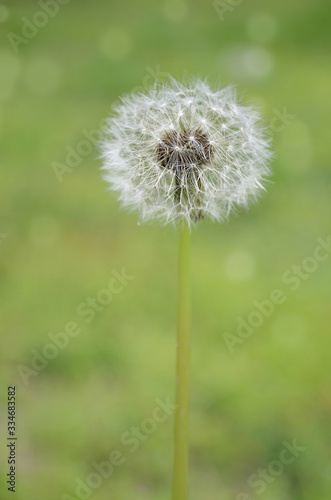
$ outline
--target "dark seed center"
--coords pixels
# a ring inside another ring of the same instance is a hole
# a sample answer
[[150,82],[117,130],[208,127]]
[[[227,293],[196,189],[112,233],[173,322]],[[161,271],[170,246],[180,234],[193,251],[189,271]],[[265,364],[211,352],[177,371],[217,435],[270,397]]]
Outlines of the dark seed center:
[[213,149],[207,135],[203,133],[200,129],[193,131],[189,129],[185,129],[182,131],[170,131],[165,133],[157,147],[157,158],[161,166],[164,168],[178,172],[178,170],[187,169],[194,167],[199,167],[209,162],[213,153]]

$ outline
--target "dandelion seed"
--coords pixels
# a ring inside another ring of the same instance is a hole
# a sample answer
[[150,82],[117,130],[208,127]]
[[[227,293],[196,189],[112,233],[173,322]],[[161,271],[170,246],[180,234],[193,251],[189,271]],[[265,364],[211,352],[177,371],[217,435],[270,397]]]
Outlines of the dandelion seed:
[[232,87],[213,91],[205,81],[193,80],[186,85],[171,79],[170,83],[154,86],[144,94],[133,94],[123,97],[120,104],[115,107],[114,116],[109,119],[105,140],[102,147],[105,175],[111,189],[119,193],[119,197],[125,207],[139,210],[142,221],[158,219],[166,223],[186,222],[190,225],[206,216],[223,222],[236,207],[246,206],[264,189],[263,185],[269,173],[268,163],[271,156],[268,137],[259,125],[259,115],[255,110],[238,104]]

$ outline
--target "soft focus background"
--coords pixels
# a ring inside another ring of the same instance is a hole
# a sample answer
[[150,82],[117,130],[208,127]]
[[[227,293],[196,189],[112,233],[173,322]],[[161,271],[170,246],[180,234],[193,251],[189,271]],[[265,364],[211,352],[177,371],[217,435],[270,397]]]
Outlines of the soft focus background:
[[[274,142],[273,176],[266,195],[247,213],[232,216],[228,224],[200,223],[192,238],[193,280],[193,324],[190,475],[190,500],[312,500],[329,500],[331,492],[330,257],[318,263],[314,257],[318,239],[330,236],[330,32],[331,8],[328,0],[280,0],[274,3],[254,0],[195,1],[171,0],[156,2],[150,0],[43,2],[17,0],[0,3],[1,46],[0,51],[0,171],[1,381],[1,498],[13,498],[6,488],[6,386],[17,385],[18,463],[17,500],[119,499],[170,500],[172,452],[172,415],[159,424],[150,420],[159,403],[174,400],[174,377],[178,232],[157,225],[137,226],[137,215],[124,213],[101,179],[99,155],[93,142],[116,97],[134,88],[142,89],[170,73],[179,79],[186,75],[209,76],[211,84],[236,84],[243,101],[259,106]],[[239,316],[246,321],[275,288],[281,290],[287,299],[259,323],[243,341],[238,335]],[[113,272],[124,269],[133,277],[107,306],[96,302],[97,312],[86,314],[88,298],[103,297]],[[106,461],[113,450],[121,451],[124,462],[101,482],[93,464]],[[71,321],[81,330],[63,349],[51,347],[50,332],[58,338]],[[294,439],[300,448],[290,464],[275,463]],[[224,338],[225,332],[241,340],[230,350]],[[79,496],[76,490],[79,480],[94,486]],[[125,444],[136,426],[140,437]],[[304,265],[309,272],[291,268]],[[294,273],[303,273],[294,281]]]

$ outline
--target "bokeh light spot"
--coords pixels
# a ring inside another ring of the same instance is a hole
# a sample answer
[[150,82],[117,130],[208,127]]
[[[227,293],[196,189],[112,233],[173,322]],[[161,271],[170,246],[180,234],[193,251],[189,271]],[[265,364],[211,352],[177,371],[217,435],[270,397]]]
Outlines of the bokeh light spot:
[[38,58],[32,61],[27,68],[26,75],[26,82],[30,90],[39,94],[49,94],[55,91],[58,87],[60,82],[61,76],[61,71],[59,66],[55,62],[45,59]]
[[241,47],[230,47],[224,51],[221,57],[221,63],[225,65],[226,68],[232,76],[245,79],[258,78],[262,78],[270,75],[274,65],[273,57],[269,51],[263,48],[253,46],[247,47],[239,46]]
[[0,23],[2,23],[6,22],[9,17],[9,11],[7,7],[5,5],[1,4],[0,5]]
[[254,274],[256,266],[254,258],[250,254],[240,251],[235,251],[226,258],[225,264],[225,271],[229,279],[233,281],[242,281],[251,278]]
[[103,34],[100,40],[99,44],[101,52],[107,57],[113,60],[120,60],[125,59],[130,52],[132,48],[132,41],[129,33],[125,29],[119,28],[112,28],[112,29]]
[[177,22],[185,18],[186,15],[188,10],[187,4],[183,1],[181,0],[177,1],[173,0],[168,0],[164,3],[163,8],[163,10],[165,17],[171,21]]
[[2,49],[0,52],[0,76],[1,74],[0,83],[0,101],[7,100],[12,94],[14,90],[14,86],[17,79],[19,75],[21,65],[18,58],[8,50]]

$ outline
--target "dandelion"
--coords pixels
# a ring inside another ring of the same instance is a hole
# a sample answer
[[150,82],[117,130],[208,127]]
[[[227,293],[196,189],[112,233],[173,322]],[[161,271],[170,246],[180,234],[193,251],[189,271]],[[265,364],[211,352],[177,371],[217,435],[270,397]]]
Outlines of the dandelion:
[[176,383],[176,404],[174,445],[173,500],[187,500],[188,441],[190,337],[190,227],[208,215],[212,220],[223,221],[238,207],[246,207],[259,196],[269,172],[268,163],[271,156],[268,139],[263,129],[259,126],[260,116],[253,108],[239,104],[233,87],[216,90],[212,90],[206,81],[193,80],[186,85],[171,79],[169,84],[156,85],[144,93],[132,94],[124,97],[115,108],[113,116],[109,120],[102,152],[106,179],[125,207],[138,210],[141,221],[156,220],[181,225],[179,255],[177,350]]
[[237,104],[235,90],[231,87],[213,91],[205,81],[193,80],[187,85],[171,80],[169,84],[156,85],[145,93],[133,94],[123,97],[120,104],[115,107],[115,114],[109,121],[103,148],[105,178],[110,184],[110,189],[117,191],[122,204],[129,209],[138,209],[141,221],[158,219],[165,223],[186,222],[190,225],[207,216],[215,220],[222,221],[227,218],[232,210],[239,206],[247,207],[250,201],[256,199],[269,172],[267,164],[270,157],[269,142],[259,124],[259,115],[253,108]]

